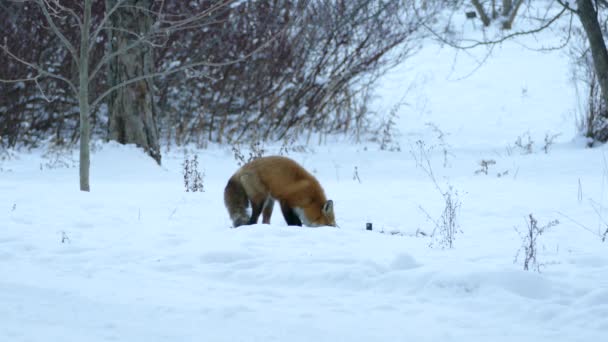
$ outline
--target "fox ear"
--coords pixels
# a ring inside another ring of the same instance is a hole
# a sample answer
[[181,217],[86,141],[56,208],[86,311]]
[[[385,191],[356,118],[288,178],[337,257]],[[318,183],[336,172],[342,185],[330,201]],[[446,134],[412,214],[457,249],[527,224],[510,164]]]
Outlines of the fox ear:
[[332,213],[333,215],[333,202],[332,200],[328,200],[323,206],[322,209],[324,214],[327,214]]

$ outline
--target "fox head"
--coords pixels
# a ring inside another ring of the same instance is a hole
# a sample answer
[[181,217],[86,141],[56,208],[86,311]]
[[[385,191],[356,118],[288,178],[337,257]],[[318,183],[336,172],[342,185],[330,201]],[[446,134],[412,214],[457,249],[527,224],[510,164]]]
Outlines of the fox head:
[[333,206],[333,202],[332,200],[328,200],[328,201],[324,203],[321,210],[321,214],[322,214],[319,220],[318,221],[319,225],[323,225],[336,227],[337,225],[335,219],[334,211]]
[[295,213],[304,225],[311,227],[330,226],[337,227],[335,219],[332,200],[329,200],[319,206],[318,202],[316,203],[311,203],[303,208],[295,207],[293,209]]

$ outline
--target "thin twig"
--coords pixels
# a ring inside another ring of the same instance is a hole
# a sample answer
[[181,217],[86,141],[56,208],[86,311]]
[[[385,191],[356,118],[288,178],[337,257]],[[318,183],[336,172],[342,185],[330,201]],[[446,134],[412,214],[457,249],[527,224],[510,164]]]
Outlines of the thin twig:
[[438,33],[428,25],[426,23],[422,23],[423,27],[429,31],[434,36],[442,42],[452,47],[463,50],[472,49],[479,46],[488,45],[493,45],[502,43],[506,41],[515,37],[535,34],[540,32],[544,30],[550,26],[562,16],[569,8],[564,7],[559,13],[538,28],[530,30],[514,32],[496,40],[483,41],[479,41],[470,39],[463,39],[462,42],[474,42],[470,45],[460,45],[448,40]]
[[[72,58],[78,67],[80,65],[77,51],[73,44],[72,44],[56,25],[43,0],[36,0],[37,5],[38,4],[51,28],[51,29],[64,45],[64,46],[69,52]],[[81,24],[80,29],[82,33],[82,26]]]

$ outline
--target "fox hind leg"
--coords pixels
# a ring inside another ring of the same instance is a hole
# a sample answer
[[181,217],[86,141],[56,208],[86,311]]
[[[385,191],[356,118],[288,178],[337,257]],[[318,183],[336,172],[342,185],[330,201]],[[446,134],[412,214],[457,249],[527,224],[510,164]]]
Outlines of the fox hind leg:
[[248,224],[256,224],[262,211],[265,207],[269,196],[265,187],[261,182],[259,178],[256,174],[250,172],[246,172],[240,175],[239,179],[248,198],[251,205],[251,215]]
[[268,224],[270,223],[270,219],[272,214],[274,203],[274,199],[270,196],[268,196],[264,203],[263,210],[263,223]]
[[263,200],[251,200],[251,208],[252,208],[251,212],[251,216],[249,222],[249,224],[257,224],[257,222],[264,206],[265,201]]

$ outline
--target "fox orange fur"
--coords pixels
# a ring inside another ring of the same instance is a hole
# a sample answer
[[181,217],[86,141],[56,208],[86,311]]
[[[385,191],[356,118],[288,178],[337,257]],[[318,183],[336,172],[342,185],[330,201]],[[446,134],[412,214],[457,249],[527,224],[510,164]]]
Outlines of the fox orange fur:
[[[224,201],[234,227],[257,223],[259,217],[263,212],[263,223],[269,223],[275,200],[279,201],[283,215],[288,225],[309,226],[336,226],[332,200],[327,200],[324,192],[317,179],[296,162],[288,158],[279,156],[269,156],[256,159],[244,165],[229,179],[224,192]],[[251,216],[247,212],[247,208],[251,205]]]

